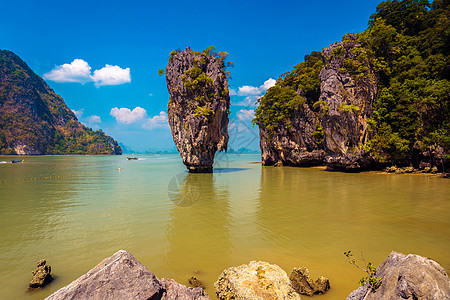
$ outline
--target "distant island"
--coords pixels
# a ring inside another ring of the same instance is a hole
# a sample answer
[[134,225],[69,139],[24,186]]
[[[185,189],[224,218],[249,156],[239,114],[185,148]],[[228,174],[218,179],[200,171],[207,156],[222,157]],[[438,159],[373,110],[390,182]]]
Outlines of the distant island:
[[105,135],[102,130],[95,131],[80,123],[73,112],[68,108],[63,99],[52,90],[43,79],[32,71],[24,61],[11,51],[0,50],[0,155],[48,155],[71,154],[122,154],[122,150],[118,143],[112,137]]
[[444,172],[448,170],[450,159],[450,98],[449,63],[450,25],[448,1],[434,0],[431,5],[428,1],[384,1],[377,6],[377,11],[371,16],[367,30],[361,33],[344,35],[342,41],[333,44],[319,52],[314,51],[290,71],[284,73],[259,101],[259,105],[255,111],[254,123],[259,126],[263,165],[303,166],[326,165],[329,170],[354,171],[377,169],[393,165],[424,170],[438,169]]

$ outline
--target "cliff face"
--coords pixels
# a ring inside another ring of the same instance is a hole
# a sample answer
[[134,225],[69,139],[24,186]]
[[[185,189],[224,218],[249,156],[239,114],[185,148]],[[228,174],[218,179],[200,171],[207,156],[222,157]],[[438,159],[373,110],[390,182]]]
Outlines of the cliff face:
[[0,50],[0,154],[38,155],[45,154],[122,154],[121,148],[115,140],[100,131],[93,131],[79,123],[75,115],[66,105],[63,99],[59,96],[47,85],[43,79],[36,74],[16,55],[10,51]]
[[368,61],[358,61],[367,67],[367,72],[356,80],[348,73],[346,62],[355,60],[355,53],[361,50],[354,35],[350,35],[342,42],[333,44],[321,52],[321,57],[323,64],[319,74],[320,87],[318,99],[308,99],[308,95],[302,90],[301,85],[297,88],[295,97],[301,100],[300,104],[292,110],[293,114],[273,128],[258,121],[263,165],[289,165],[296,166],[327,165],[328,169],[352,171],[367,168],[373,163],[373,159],[363,151],[362,147],[369,137],[367,120],[370,115],[372,104],[377,94],[377,78],[370,68]]
[[212,172],[214,158],[216,151],[227,150],[228,136],[227,126],[230,101],[227,79],[224,69],[223,58],[208,51],[196,52],[189,48],[180,52],[172,52],[165,72],[170,99],[168,105],[168,119],[173,139],[182,158],[184,163],[190,172]]

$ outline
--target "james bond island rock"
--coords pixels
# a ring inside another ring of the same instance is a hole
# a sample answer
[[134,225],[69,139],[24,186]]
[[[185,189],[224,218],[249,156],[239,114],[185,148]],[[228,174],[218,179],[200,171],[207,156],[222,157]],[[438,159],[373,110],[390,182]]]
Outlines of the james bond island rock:
[[304,267],[301,268],[294,268],[289,278],[290,278],[293,287],[296,292],[303,295],[313,296],[315,294],[323,294],[330,289],[330,283],[328,278],[321,276],[314,282],[309,276],[309,270]]
[[165,72],[170,99],[168,105],[168,119],[173,139],[182,158],[184,163],[190,172],[199,173],[210,173],[213,169],[214,158],[216,151],[227,150],[228,137],[228,119],[230,100],[227,79],[227,73],[224,69],[225,65],[226,52],[214,53],[209,48],[202,52],[196,52],[189,48],[185,50],[172,52]]
[[435,1],[431,4],[419,1],[384,1],[378,5],[377,10],[371,17],[367,30],[361,33],[344,35],[342,42],[333,44],[319,52],[312,52],[290,72],[284,73],[259,101],[254,121],[260,128],[260,144],[263,164],[301,166],[326,165],[328,169],[348,172],[372,169],[381,169],[393,165],[422,169],[435,167],[441,172],[448,172],[450,164],[450,80],[446,62],[450,59],[448,48],[449,33],[443,30],[450,26],[450,22],[447,17],[450,11],[450,6],[441,1]]
[[371,111],[372,104],[377,94],[377,78],[371,69],[368,61],[361,61],[367,68],[367,73],[363,78],[353,79],[346,69],[346,62],[355,60],[355,53],[362,50],[354,35],[348,35],[344,42],[336,43],[325,49],[321,53],[315,52],[305,57],[305,61],[296,66],[294,70],[278,80],[275,86],[268,90],[266,94],[260,101],[260,105],[256,111],[256,122],[259,126],[260,134],[260,142],[263,165],[285,165],[298,166],[327,165],[329,169],[351,171],[369,167],[372,161],[363,150],[363,146],[369,137],[367,118]]
[[443,268],[439,264],[432,260],[421,256],[411,254],[407,255],[395,252],[392,252],[388,257],[377,269],[377,277],[381,278],[382,282],[381,286],[374,292],[367,283],[351,293],[346,300],[374,300],[403,299],[415,299],[419,300],[432,299],[450,299],[450,280],[448,275]]
[[46,265],[46,261],[47,260],[43,259],[37,263],[37,267],[35,271],[32,272],[33,277],[29,284],[29,291],[40,288],[44,287],[45,285],[53,280],[53,278],[51,274],[51,266]]
[[287,275],[279,266],[260,261],[252,261],[247,265],[243,265],[236,267],[232,267],[223,271],[218,280],[214,285],[217,296],[220,299],[262,300],[267,299],[300,299],[300,295],[295,292]]
[[120,250],[110,257],[105,259],[95,267],[79,278],[46,298],[47,300],[80,299],[130,299],[145,300],[149,299],[158,300],[180,299],[184,300],[206,300],[210,299],[204,291],[200,288],[189,288],[178,283],[171,279],[164,279],[160,280],[132,255],[124,250]]
[[63,99],[54,92],[43,79],[33,72],[24,61],[10,51],[0,49],[0,155],[10,154],[29,155],[56,154],[122,154],[122,150],[116,141],[99,130],[95,131],[81,124],[73,113],[66,105]]

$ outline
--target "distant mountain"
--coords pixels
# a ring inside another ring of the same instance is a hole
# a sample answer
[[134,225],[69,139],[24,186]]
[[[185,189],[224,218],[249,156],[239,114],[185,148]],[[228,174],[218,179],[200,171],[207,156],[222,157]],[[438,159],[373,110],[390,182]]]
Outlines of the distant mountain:
[[237,150],[236,150],[232,148],[229,151],[228,149],[228,153],[232,153],[230,154],[237,153],[241,154],[248,153],[260,153],[260,151],[250,149],[243,147],[242,147]]
[[118,144],[113,138],[106,135],[100,130],[95,131],[81,124],[72,111],[68,108],[63,99],[52,90],[43,79],[32,71],[27,64],[11,51],[0,50],[0,154],[38,155],[49,154],[122,154],[122,150]]

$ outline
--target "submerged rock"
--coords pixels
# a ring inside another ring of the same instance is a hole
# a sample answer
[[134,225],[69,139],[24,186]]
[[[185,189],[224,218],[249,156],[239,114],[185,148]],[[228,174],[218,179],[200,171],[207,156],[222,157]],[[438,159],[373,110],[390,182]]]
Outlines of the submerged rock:
[[230,103],[227,78],[224,68],[224,55],[220,56],[209,51],[196,52],[188,48],[180,52],[173,51],[165,72],[170,99],[168,105],[168,119],[174,142],[189,172],[202,173],[212,173],[214,158],[216,151],[227,150],[228,137],[228,118]]
[[347,298],[347,300],[377,300],[400,299],[415,299],[420,300],[431,299],[450,299],[450,281],[449,277],[443,268],[436,262],[430,259],[417,255],[411,254],[407,255],[395,252],[392,252],[388,257],[377,269],[377,277],[381,278],[382,284],[376,291],[372,291],[367,283],[363,286],[352,292]]
[[217,296],[220,299],[296,299],[300,299],[300,295],[295,292],[287,275],[279,266],[260,261],[252,261],[247,266],[246,264],[236,267],[232,267],[223,271],[218,280],[214,285]]
[[188,280],[190,284],[194,287],[199,287],[203,289],[205,289],[205,287],[201,281],[199,280],[194,276],[193,276]]
[[289,278],[290,278],[293,287],[296,292],[300,294],[311,296],[315,294],[324,294],[330,287],[330,283],[328,278],[321,276],[314,282],[309,276],[309,270],[304,267],[300,268],[294,268]]
[[195,289],[184,286],[170,279],[166,279],[160,280],[131,254],[125,250],[120,250],[110,257],[105,259],[92,269],[68,285],[55,292],[47,298],[47,300],[76,299],[149,299],[155,300],[162,299],[190,299],[201,299],[203,300],[210,299],[202,289],[198,288]]
[[53,280],[53,278],[51,274],[51,266],[46,265],[46,261],[47,260],[43,259],[37,263],[37,266],[36,270],[32,272],[33,277],[29,284],[29,290],[40,288],[44,286]]

